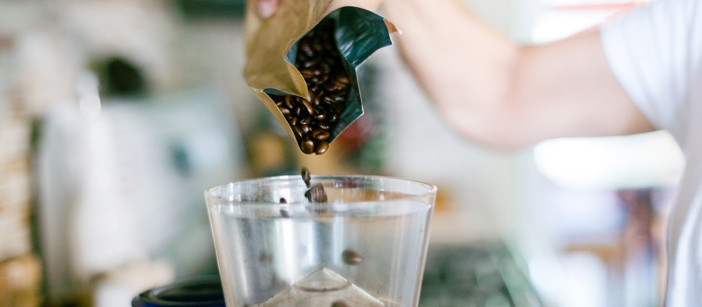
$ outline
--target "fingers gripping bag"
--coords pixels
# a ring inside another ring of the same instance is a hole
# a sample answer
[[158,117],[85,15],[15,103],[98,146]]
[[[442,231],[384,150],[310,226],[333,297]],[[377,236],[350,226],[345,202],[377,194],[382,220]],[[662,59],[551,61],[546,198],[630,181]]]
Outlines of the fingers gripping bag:
[[250,88],[276,118],[305,154],[322,154],[327,151],[330,143],[364,113],[357,75],[358,66],[378,49],[392,44],[389,34],[398,31],[392,24],[373,12],[363,8],[369,5],[362,0],[281,0],[278,11],[271,18],[263,19],[259,17],[253,5],[249,3],[246,14],[246,50],[247,60],[244,72],[245,80]]

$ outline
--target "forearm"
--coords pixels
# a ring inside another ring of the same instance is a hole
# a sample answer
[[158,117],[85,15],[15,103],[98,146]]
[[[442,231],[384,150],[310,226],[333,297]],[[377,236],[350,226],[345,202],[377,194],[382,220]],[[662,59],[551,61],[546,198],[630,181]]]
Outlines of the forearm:
[[403,58],[423,88],[447,121],[461,133],[473,140],[493,147],[518,148],[552,137],[623,134],[650,130],[650,125],[630,101],[610,71],[596,32],[578,37],[574,37],[545,46],[522,47],[515,44],[483,23],[457,0],[386,0],[383,8],[385,15],[403,31],[403,35],[396,36]]
[[506,129],[493,124],[487,115],[499,112],[500,106],[506,100],[520,54],[520,47],[484,24],[461,3],[454,0],[386,0],[383,9],[387,18],[392,21],[403,31],[402,35],[395,36],[406,64],[413,72],[418,82],[448,121],[461,132],[474,140],[492,145],[500,146],[500,144],[491,144],[498,129]]

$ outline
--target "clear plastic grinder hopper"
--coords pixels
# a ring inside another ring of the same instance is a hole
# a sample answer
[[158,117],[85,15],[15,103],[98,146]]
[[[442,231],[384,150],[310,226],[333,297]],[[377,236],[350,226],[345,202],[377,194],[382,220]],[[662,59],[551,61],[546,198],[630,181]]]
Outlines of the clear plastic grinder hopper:
[[296,306],[390,306],[417,307],[428,241],[428,230],[436,193],[436,186],[418,182],[392,178],[365,176],[344,176],[312,177],[312,183],[322,183],[328,197],[327,203],[311,203],[304,197],[307,187],[299,176],[258,179],[226,184],[208,189],[205,194],[217,253],[217,258],[227,306],[248,306],[253,307]]

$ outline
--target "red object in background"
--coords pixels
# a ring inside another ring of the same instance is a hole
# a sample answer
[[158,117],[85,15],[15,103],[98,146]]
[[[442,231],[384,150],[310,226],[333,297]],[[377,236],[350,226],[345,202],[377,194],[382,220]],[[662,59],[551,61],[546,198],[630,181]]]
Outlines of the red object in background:
[[369,141],[373,135],[375,128],[373,124],[373,120],[367,113],[354,122],[341,134],[337,138],[334,142],[342,143],[346,153],[351,153],[357,151]]

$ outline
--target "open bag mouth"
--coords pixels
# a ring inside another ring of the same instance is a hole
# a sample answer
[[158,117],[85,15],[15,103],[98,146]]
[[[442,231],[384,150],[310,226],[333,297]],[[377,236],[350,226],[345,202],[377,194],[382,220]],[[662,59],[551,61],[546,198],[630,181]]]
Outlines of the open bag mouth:
[[[357,72],[359,65],[380,48],[391,45],[390,33],[396,31],[393,25],[378,15],[362,8],[350,6],[339,6],[342,0],[327,2],[327,7],[314,10],[296,10],[298,19],[278,20],[274,17],[260,22],[257,29],[247,28],[248,56],[245,72],[247,84],[299,146],[304,154],[323,154],[341,133],[364,113]],[[325,15],[313,16],[310,11],[324,11],[333,6],[340,7]],[[277,32],[271,31],[274,23]],[[311,6],[307,1],[299,1]],[[277,51],[271,53],[271,48]]]

